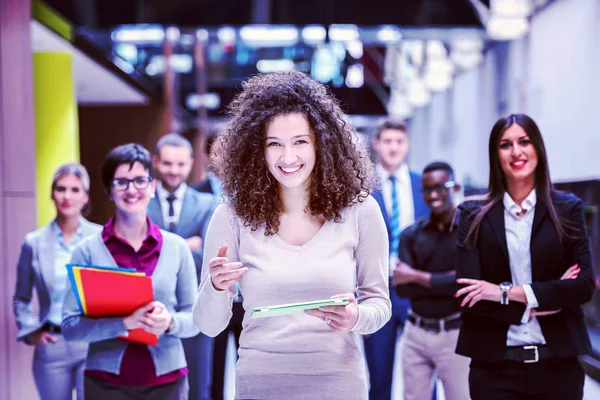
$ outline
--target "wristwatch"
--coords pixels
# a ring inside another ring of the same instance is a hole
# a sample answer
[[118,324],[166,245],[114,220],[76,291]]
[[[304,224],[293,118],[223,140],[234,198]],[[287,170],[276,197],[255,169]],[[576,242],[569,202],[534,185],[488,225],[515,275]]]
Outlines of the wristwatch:
[[509,292],[513,285],[511,282],[503,282],[499,284],[499,286],[502,292],[500,303],[500,304],[504,305],[508,305],[509,303]]

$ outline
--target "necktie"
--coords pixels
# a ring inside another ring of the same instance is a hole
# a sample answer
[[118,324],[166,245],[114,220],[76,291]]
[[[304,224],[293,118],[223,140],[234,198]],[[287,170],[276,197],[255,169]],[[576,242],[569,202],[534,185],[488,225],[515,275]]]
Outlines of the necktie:
[[397,192],[396,184],[397,178],[392,174],[389,178],[391,183],[391,193],[392,213],[390,223],[390,241],[390,253],[393,257],[397,257],[398,249],[399,245],[400,229],[400,213]]
[[168,219],[167,224],[169,232],[175,232],[176,225],[175,220],[174,208],[173,203],[176,199],[175,195],[171,193],[167,198],[168,204],[169,202]]

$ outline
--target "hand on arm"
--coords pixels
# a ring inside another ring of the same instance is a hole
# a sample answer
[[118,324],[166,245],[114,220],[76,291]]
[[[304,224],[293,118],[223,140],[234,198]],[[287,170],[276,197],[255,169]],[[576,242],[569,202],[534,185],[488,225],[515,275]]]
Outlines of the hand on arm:
[[353,328],[358,320],[359,312],[354,294],[350,293],[336,295],[331,298],[341,298],[346,297],[349,299],[349,303],[344,306],[331,306],[323,307],[317,310],[307,310],[306,314],[314,316],[324,321],[334,333],[339,333],[348,332]]
[[[467,306],[471,308],[479,301],[483,300],[495,302],[500,302],[502,293],[499,285],[480,280],[474,279],[461,278],[456,280],[458,284],[468,285],[457,291],[455,297],[465,296],[461,303],[461,307]],[[513,286],[509,292],[509,301],[517,302],[527,304],[527,299],[523,286]],[[574,279],[578,276],[579,270],[577,265],[574,265],[565,272],[560,280],[569,279]],[[549,315],[556,313],[561,310],[555,310],[557,311],[535,312],[533,314],[538,316]]]
[[[567,270],[562,276],[559,280],[576,279],[580,271],[579,266],[576,264],[567,269]],[[529,320],[539,317],[557,314],[561,311],[560,309],[556,310],[548,311],[539,311],[533,308],[530,313]]]
[[431,274],[427,272],[416,269],[405,263],[399,260],[398,259],[397,265],[393,272],[392,279],[392,284],[395,286],[400,285],[404,285],[414,283],[427,288],[431,288]]

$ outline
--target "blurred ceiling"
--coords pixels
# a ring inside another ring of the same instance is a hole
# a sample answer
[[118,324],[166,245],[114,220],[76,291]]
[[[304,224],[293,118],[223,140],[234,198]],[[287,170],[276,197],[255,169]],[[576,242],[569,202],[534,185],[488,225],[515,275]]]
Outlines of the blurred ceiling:
[[[451,50],[459,48],[453,43],[455,34],[464,39],[483,43],[485,31],[472,0],[43,0],[48,5],[74,24],[77,39],[89,49],[95,47],[105,60],[157,94],[162,93],[164,65],[163,40],[171,29],[177,32],[170,63],[176,71],[177,106],[191,117],[195,114],[198,104],[211,99],[212,107],[206,105],[209,117],[222,117],[225,107],[239,89],[240,83],[250,75],[264,71],[259,67],[280,68],[282,64],[309,73],[322,82],[328,84],[348,114],[380,116],[388,112],[390,103],[403,107],[391,92],[391,83],[406,92],[410,81],[425,76],[431,59],[442,52],[447,65]],[[266,46],[255,46],[241,39],[241,27],[249,25],[292,27],[300,38],[297,43]],[[198,77],[193,64],[195,39],[201,30],[206,36],[206,90],[211,97],[196,98]],[[138,28],[159,33],[159,41],[114,39],[119,31]],[[329,31],[322,44],[312,44],[304,40],[304,27],[311,25]],[[360,40],[336,40],[331,32],[332,26],[344,26],[360,30]],[[398,48],[401,36],[406,52],[412,40],[422,47],[411,60],[399,53],[391,57],[387,57],[387,48]],[[385,27],[390,27],[397,39],[368,41]],[[220,34],[223,29],[234,31],[231,41],[223,40]],[[479,57],[485,44],[476,44],[476,48],[469,51]],[[431,42],[438,46],[435,54],[424,48]],[[411,69],[393,66],[409,62]],[[389,77],[389,69],[398,71],[395,77]],[[489,0],[478,2],[489,6]]]
[[[117,25],[139,23],[153,23],[166,25],[195,26],[242,25],[253,23],[306,25],[311,24],[354,24],[363,26],[389,24],[407,27],[426,26],[442,27],[447,26],[461,26],[482,27],[470,0],[48,0],[45,2],[76,24],[93,28],[110,28]],[[480,2],[489,6],[489,0]]]

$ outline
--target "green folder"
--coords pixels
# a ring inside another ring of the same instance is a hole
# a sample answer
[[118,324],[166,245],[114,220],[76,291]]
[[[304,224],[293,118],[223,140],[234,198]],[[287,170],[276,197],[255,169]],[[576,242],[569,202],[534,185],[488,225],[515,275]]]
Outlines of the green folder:
[[337,298],[289,304],[258,307],[253,309],[251,317],[252,319],[287,315],[300,314],[304,312],[305,310],[316,309],[320,307],[333,306],[343,306],[349,304],[349,300],[348,296],[343,298]]

